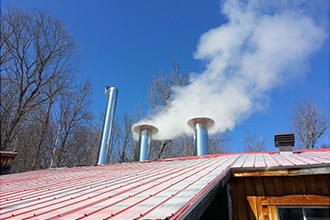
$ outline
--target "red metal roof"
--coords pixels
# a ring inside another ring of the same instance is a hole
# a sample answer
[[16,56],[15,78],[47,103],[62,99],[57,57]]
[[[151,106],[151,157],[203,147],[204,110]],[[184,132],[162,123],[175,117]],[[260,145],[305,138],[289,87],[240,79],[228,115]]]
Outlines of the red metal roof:
[[325,167],[329,168],[330,162],[330,148],[321,150],[303,151],[285,155],[277,153],[248,153],[213,155],[171,159],[156,161],[127,163],[97,166],[52,169],[26,172],[17,174],[4,175],[0,177],[0,219],[21,219],[25,218],[42,219],[158,219],[170,218],[176,219],[188,213],[193,203],[197,202],[212,188],[221,181],[228,177],[230,169],[271,169]]

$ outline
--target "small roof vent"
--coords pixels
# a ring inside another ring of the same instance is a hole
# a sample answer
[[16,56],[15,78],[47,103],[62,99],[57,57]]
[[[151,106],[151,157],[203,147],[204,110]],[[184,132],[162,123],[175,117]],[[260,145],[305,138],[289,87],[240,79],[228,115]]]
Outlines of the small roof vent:
[[293,133],[281,133],[283,134],[278,134],[274,136],[274,139],[275,147],[279,147],[280,153],[292,153],[292,149],[294,146],[295,142],[295,138]]

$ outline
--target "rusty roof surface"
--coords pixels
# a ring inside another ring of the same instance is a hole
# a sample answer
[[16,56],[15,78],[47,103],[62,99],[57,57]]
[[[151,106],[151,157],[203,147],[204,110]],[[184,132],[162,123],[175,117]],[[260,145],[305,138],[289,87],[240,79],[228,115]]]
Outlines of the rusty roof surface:
[[178,219],[191,211],[193,204],[199,202],[208,192],[212,188],[223,181],[227,181],[230,173],[230,169],[274,169],[322,167],[330,168],[330,149],[321,150],[303,151],[285,155],[277,153],[247,153],[225,154],[169,159],[156,161],[127,163],[107,165],[50,169],[0,176],[0,219],[103,219]]

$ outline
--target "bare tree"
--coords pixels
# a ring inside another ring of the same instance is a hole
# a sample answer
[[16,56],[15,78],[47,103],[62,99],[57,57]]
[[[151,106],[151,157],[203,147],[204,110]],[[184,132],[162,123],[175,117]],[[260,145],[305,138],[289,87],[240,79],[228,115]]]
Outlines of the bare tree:
[[17,134],[12,144],[15,148],[12,150],[16,150],[18,153],[14,161],[14,164],[12,170],[14,172],[20,172],[24,171],[31,170],[33,159],[34,157],[35,159],[36,152],[35,143],[38,138],[38,125],[39,125],[38,121],[33,118],[30,119],[32,120],[24,120],[24,125],[22,131]]
[[138,108],[132,115],[128,115],[127,113],[124,113],[120,118],[121,125],[119,129],[120,129],[120,137],[117,147],[118,145],[119,161],[117,162],[136,161],[140,160],[139,159],[140,147],[138,143],[134,141],[132,130],[133,123],[139,118],[141,118],[141,112]]
[[18,134],[23,128],[26,115],[36,108],[36,107],[48,102],[48,106],[59,94],[61,90],[67,86],[70,76],[76,64],[77,44],[73,41],[61,22],[57,19],[43,12],[38,11],[32,12],[16,9],[9,8],[2,13],[1,20],[1,39],[0,43],[1,53],[0,61],[1,71],[1,150],[14,149],[13,143]]
[[52,154],[49,165],[50,167],[57,166],[62,166],[67,165],[67,162],[75,161],[77,150],[75,149],[82,146],[77,146],[76,141],[75,135],[80,133],[80,130],[85,127],[91,125],[88,123],[92,120],[92,116],[88,108],[89,104],[89,100],[87,98],[90,92],[91,88],[90,82],[86,82],[85,84],[80,86],[73,91],[68,91],[61,95],[59,110],[56,123],[58,126],[53,147],[52,148]]
[[310,101],[301,101],[294,107],[292,112],[290,116],[290,119],[299,139],[303,145],[307,149],[314,148],[319,138],[323,136],[328,128],[329,119],[326,114],[322,113],[318,107]]
[[71,39],[70,35],[60,21],[44,12],[38,11],[31,11],[9,8],[2,14],[1,21],[1,109],[1,150],[17,150],[18,154],[15,160],[14,172],[51,167],[83,165],[90,165],[95,164],[99,145],[100,127],[96,125],[89,109],[90,103],[88,98],[91,91],[91,83],[87,81],[79,85],[73,82],[77,63],[77,43]]
[[97,161],[101,134],[101,126],[100,126],[96,124],[90,124],[87,126],[82,126],[78,129],[77,130],[73,138],[73,143],[75,143],[74,151],[75,151],[73,155],[75,159],[73,160],[74,164],[71,165],[95,165]]
[[227,133],[217,133],[219,134],[210,135],[209,142],[209,153],[212,154],[216,154],[223,153],[226,151],[226,147],[229,143],[230,142],[230,138]]
[[139,161],[139,148],[138,144],[134,141],[133,137],[132,128],[133,122],[137,121],[135,117],[136,112],[131,115],[125,112],[121,115],[116,116],[114,121],[113,126],[111,137],[111,141],[109,145],[107,156],[107,163],[118,163],[130,161]]
[[[184,86],[188,84],[189,78],[189,74],[187,71],[181,72],[179,64],[178,64],[173,61],[173,70],[166,74],[162,74],[154,77],[151,83],[149,90],[148,102],[150,107],[153,109],[161,106],[164,107],[168,104],[169,99],[173,96],[172,86]],[[151,154],[151,158],[155,159],[159,159],[165,157],[172,157],[181,156],[182,150],[177,149],[173,149],[175,143],[179,144],[177,146],[183,147],[188,149],[192,145],[190,144],[182,146],[182,144],[187,144],[185,137],[178,137],[176,141],[172,140],[172,141],[167,140],[163,141],[152,141],[153,148]],[[176,143],[181,139],[180,144]],[[188,151],[187,149],[183,151]]]
[[[152,81],[149,89],[149,93],[148,102],[151,108],[156,108],[160,106],[165,107],[167,106],[168,102],[173,95],[172,87],[179,86],[186,86],[189,82],[189,72],[185,71],[181,72],[179,64],[173,62],[173,70],[166,74],[162,74],[154,77]],[[172,140],[156,141],[152,141],[152,145],[153,147],[151,157],[155,159],[170,157],[191,156],[196,154],[196,150],[193,143],[193,137],[181,136]],[[227,134],[219,134],[210,136],[209,147],[209,153],[220,153],[224,151],[224,146],[229,140]]]
[[260,152],[264,150],[265,150],[265,139],[264,139],[261,137],[258,138],[255,134],[252,134],[248,132],[246,132],[245,135],[245,142],[249,152]]
[[130,157],[131,159],[133,155],[129,152],[129,146],[135,145],[134,144],[133,138],[131,132],[131,128],[133,124],[133,119],[126,113],[125,112],[121,118],[122,126],[123,126],[121,130],[120,128],[120,136],[121,136],[120,140],[118,144],[119,152],[119,162],[125,162],[131,160]]
[[184,86],[188,84],[189,77],[189,73],[187,71],[181,72],[180,73],[180,68],[179,64],[178,64],[173,61],[173,70],[167,74],[162,74],[154,77],[151,83],[149,90],[148,102],[152,109],[153,108],[161,106],[166,106],[169,99],[172,95],[173,90],[172,92],[171,88],[174,86]]
[[[35,140],[35,147],[34,145],[35,151],[35,155],[32,160],[32,169],[36,169],[37,165],[36,166],[36,162],[40,160],[40,156],[42,152],[44,149],[47,136],[48,133],[50,128],[51,110],[53,105],[55,101],[53,98],[50,98],[48,102],[45,103],[45,106],[42,105],[36,106],[37,112],[35,119],[38,123],[38,125],[34,128],[39,131],[37,131],[38,135]],[[41,165],[38,167],[42,167]]]
[[[138,142],[134,141],[134,138],[132,138],[133,142],[135,142],[130,145],[130,151],[132,154],[132,161],[139,161],[140,153],[140,147]],[[141,119],[143,114],[143,112],[141,106],[138,106],[138,107],[135,111],[132,116],[132,120],[135,122]],[[133,135],[132,130],[130,132],[131,135]]]

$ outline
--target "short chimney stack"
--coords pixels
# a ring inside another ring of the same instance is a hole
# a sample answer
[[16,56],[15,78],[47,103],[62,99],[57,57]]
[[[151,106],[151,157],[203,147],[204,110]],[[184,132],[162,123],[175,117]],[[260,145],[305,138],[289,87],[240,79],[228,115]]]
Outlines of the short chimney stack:
[[295,138],[293,133],[281,133],[283,134],[278,134],[274,136],[274,140],[275,146],[279,148],[280,152],[280,154],[290,154],[292,153],[292,149],[294,146],[295,142]]
[[195,130],[194,137],[195,147],[196,145],[197,151],[197,156],[201,156],[209,154],[208,153],[208,129],[212,127],[214,124],[214,120],[210,119],[212,118],[204,117],[196,117],[191,119],[187,122],[189,126]]
[[139,134],[140,155],[140,156],[139,160],[142,161],[150,160],[150,156],[151,148],[150,144],[153,133],[154,134],[158,132],[158,129],[154,126],[147,124],[142,124],[134,127],[134,131]]

